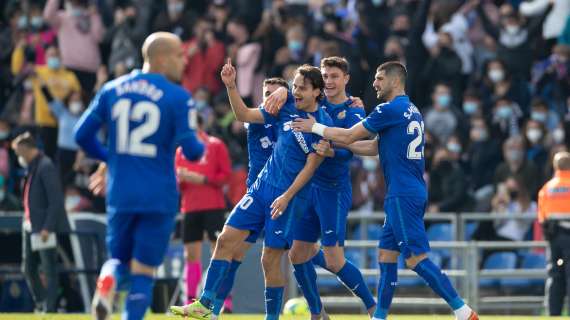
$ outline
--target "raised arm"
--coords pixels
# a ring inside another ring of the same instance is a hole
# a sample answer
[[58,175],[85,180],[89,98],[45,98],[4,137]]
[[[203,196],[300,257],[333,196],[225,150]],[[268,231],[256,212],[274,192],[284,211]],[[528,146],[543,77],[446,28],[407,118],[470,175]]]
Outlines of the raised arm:
[[236,70],[233,66],[229,58],[223,67],[221,73],[221,78],[226,87],[231,107],[237,120],[239,121],[251,123],[264,123],[264,117],[259,109],[248,108],[243,101],[237,89],[236,80]]

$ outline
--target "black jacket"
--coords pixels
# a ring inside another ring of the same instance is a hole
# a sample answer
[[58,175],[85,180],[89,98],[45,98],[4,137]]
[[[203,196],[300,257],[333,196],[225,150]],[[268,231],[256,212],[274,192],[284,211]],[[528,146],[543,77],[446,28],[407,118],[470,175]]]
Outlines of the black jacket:
[[64,198],[59,176],[55,166],[48,157],[40,153],[29,165],[28,172],[24,186],[28,183],[28,179],[31,179],[28,194],[28,204],[30,212],[30,216],[32,232],[38,232],[45,229],[51,232],[62,233],[70,231],[69,223],[65,209],[64,202]]

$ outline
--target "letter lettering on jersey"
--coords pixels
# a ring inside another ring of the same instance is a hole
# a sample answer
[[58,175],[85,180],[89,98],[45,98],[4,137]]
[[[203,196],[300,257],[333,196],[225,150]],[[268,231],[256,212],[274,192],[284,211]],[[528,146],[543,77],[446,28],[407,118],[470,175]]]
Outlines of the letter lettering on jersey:
[[420,113],[416,106],[412,105],[411,105],[408,107],[408,111],[404,113],[404,118],[405,116],[408,120],[411,119],[412,115],[415,113],[421,114]]
[[302,133],[298,132],[293,132],[294,135],[301,148],[305,153],[309,153],[309,149]]
[[163,91],[159,89],[152,84],[144,80],[137,80],[139,81],[126,82],[115,88],[118,97],[128,93],[136,93],[147,97],[156,102],[161,99],[163,95]]

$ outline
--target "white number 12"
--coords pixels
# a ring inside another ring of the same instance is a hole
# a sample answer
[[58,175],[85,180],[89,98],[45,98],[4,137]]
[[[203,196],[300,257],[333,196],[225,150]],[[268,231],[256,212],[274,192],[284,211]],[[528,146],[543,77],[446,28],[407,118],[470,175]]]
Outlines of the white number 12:
[[418,151],[418,147],[419,147],[422,141],[424,133],[424,122],[413,121],[408,124],[407,130],[407,134],[414,135],[417,130],[418,135],[409,143],[407,153],[407,159],[419,160],[423,158],[423,148]]
[[[160,121],[160,110],[154,103],[147,101],[141,101],[135,104],[131,107],[132,102],[128,99],[120,99],[112,108],[112,118],[117,120],[116,131],[116,149],[117,153],[148,157],[155,157],[157,152],[157,145],[141,142],[145,139],[155,133],[158,129]],[[130,120],[135,121],[140,121],[144,120],[144,122],[130,132]]]

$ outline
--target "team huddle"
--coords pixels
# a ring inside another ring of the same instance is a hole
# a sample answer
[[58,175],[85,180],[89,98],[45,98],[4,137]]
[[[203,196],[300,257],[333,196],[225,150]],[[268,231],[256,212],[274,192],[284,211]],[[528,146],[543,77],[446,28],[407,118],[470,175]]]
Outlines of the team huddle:
[[[372,320],[387,319],[397,282],[397,258],[402,253],[408,267],[416,272],[452,309],[459,320],[478,320],[478,315],[465,304],[446,276],[427,256],[430,249],[423,222],[428,194],[424,180],[424,125],[421,113],[405,94],[406,70],[400,62],[387,62],[377,68],[373,86],[382,102],[367,117],[359,99],[347,96],[346,87],[349,80],[349,64],[343,57],[328,57],[321,60],[320,68],[304,65],[297,69],[290,89],[286,80],[277,78],[266,79],[263,84],[264,104],[254,109],[245,105],[236,87],[236,70],[229,59],[220,72],[236,119],[247,123],[248,148],[250,165],[247,181],[247,192],[231,212],[217,240],[201,296],[189,305],[171,307],[172,314],[199,319],[215,319],[219,317],[224,301],[232,289],[236,273],[244,254],[264,231],[262,262],[265,279],[265,320],[279,319],[286,277],[281,268],[282,258],[286,252],[294,270],[295,278],[309,306],[312,319],[329,319],[319,295],[315,265],[330,271],[362,301]],[[119,78],[106,84],[85,113],[76,129],[76,140],[89,155],[107,163],[107,205],[109,219],[107,240],[111,258],[102,268],[93,305],[95,319],[109,319],[114,298],[116,290],[128,291],[123,319],[142,319],[151,301],[154,270],[164,259],[177,208],[176,177],[174,167],[174,150],[180,144],[186,159],[200,159],[204,147],[195,135],[195,113],[191,96],[173,82],[179,81],[183,65],[180,40],[170,33],[156,33],[149,36],[143,45],[144,69]],[[377,299],[373,297],[360,271],[344,256],[346,222],[352,201],[349,164],[354,154],[380,157],[387,186],[385,205],[386,218],[378,247],[378,263],[380,271]],[[101,125],[107,126],[108,142],[105,147],[95,138]]]

